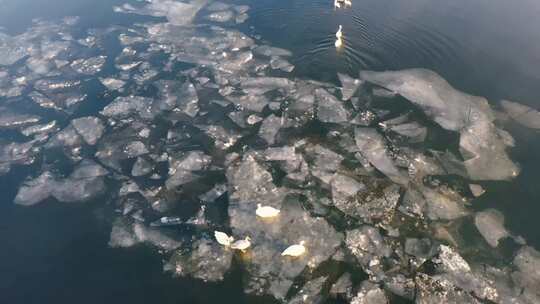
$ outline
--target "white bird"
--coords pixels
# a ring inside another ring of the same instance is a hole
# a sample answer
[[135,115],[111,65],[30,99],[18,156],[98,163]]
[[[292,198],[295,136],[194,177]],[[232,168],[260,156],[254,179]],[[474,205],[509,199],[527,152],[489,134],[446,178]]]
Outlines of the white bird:
[[345,0],[344,3],[347,8],[347,6],[350,7],[352,6],[352,1],[350,0]]
[[246,236],[246,238],[242,240],[239,240],[235,242],[231,245],[231,248],[234,249],[240,250],[243,252],[248,249],[251,245],[250,238],[249,236]]
[[278,216],[280,212],[280,210],[272,207],[270,206],[262,206],[261,204],[257,204],[256,215],[262,218],[272,218]]
[[231,244],[234,242],[234,238],[227,235],[226,233],[218,231],[214,231],[214,235],[218,243],[222,245],[227,247],[232,245]]
[[340,49],[343,45],[343,40],[341,38],[337,38],[339,39],[336,39],[335,43],[335,47],[338,49]]
[[304,246],[305,242],[303,241],[302,241],[298,244],[292,245],[290,246],[281,253],[282,256],[286,256],[297,257],[303,255],[306,251],[306,247]]
[[336,0],[334,0],[334,7],[339,9],[340,7],[341,9],[341,5],[340,1]]
[[341,39],[343,37],[342,26],[343,25],[339,25],[338,31],[337,31],[335,35],[337,39]]

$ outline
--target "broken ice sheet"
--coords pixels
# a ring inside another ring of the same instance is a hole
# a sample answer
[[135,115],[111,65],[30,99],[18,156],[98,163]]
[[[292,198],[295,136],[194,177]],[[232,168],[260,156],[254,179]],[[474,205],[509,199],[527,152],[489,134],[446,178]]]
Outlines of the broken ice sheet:
[[362,71],[359,76],[364,80],[381,86],[401,95],[419,107],[431,118],[443,128],[461,133],[460,146],[462,154],[472,156],[466,157],[465,165],[471,178],[475,180],[505,180],[513,178],[519,174],[519,168],[511,160],[505,150],[506,146],[497,131],[497,127],[493,124],[494,114],[485,98],[469,95],[455,89],[445,80],[433,71],[422,69],[411,69],[409,70],[382,72]]
[[233,146],[243,135],[237,134],[232,130],[228,130],[221,126],[217,125],[205,125],[203,126],[196,126],[200,129],[205,132],[208,136],[214,140],[214,144],[217,148],[221,150],[225,150]]
[[489,245],[494,248],[498,246],[500,240],[510,236],[509,232],[508,232],[504,226],[504,215],[500,212],[494,209],[489,209],[479,212],[475,215],[474,222],[476,227],[480,233],[484,238]]
[[234,13],[232,11],[228,10],[224,10],[222,11],[217,11],[213,12],[207,16],[206,15],[206,19],[210,20],[210,21],[223,23],[225,22],[229,22],[234,17]]
[[338,72],[338,77],[340,81],[342,86],[341,90],[342,94],[342,100],[346,101],[347,100],[348,100],[353,96],[363,83],[364,82],[358,79],[355,79],[345,74],[339,73]]
[[317,113],[317,117],[321,122],[330,123],[341,123],[349,121],[349,111],[344,107],[343,103],[334,96],[329,93],[324,89],[320,88],[315,90],[315,95],[318,101]]
[[[341,242],[342,236],[338,233],[322,218],[313,218],[295,202],[288,204],[283,203],[287,193],[287,189],[277,187],[273,184],[271,174],[256,161],[252,155],[247,155],[228,168],[227,173],[230,195],[229,214],[231,227],[235,236],[241,237],[248,234],[252,240],[251,258],[245,261],[248,277],[245,288],[248,293],[263,294],[269,293],[278,299],[283,299],[292,285],[294,278],[300,274],[306,266],[315,268],[333,254]],[[258,203],[281,209],[280,216],[270,223],[259,222],[254,216]],[[304,240],[307,248],[307,254],[295,259],[281,258],[281,252],[291,244],[295,244]]]
[[402,173],[396,166],[393,159],[389,156],[389,152],[385,140],[375,129],[363,128],[355,128],[355,139],[358,147],[363,156],[376,168],[395,182],[399,184],[406,185],[408,182],[407,176]]
[[136,8],[129,4],[125,4],[119,7],[115,7],[115,12],[131,13],[154,16],[157,17],[166,17],[171,24],[181,26],[189,25],[195,17],[200,9],[205,6],[208,1],[206,0],[194,0],[188,3],[184,2],[169,0],[157,0],[151,2],[140,8]]
[[190,251],[185,252],[181,250],[176,251],[169,261],[164,267],[165,270],[171,271],[174,275],[181,276],[190,276],[208,282],[214,282],[223,280],[224,276],[231,266],[233,250],[222,246],[213,240],[201,239],[194,242]]
[[96,117],[83,117],[72,120],[71,124],[79,135],[81,136],[88,145],[95,145],[102,135],[104,131],[104,126],[100,119]]
[[77,72],[81,74],[89,75],[93,75],[101,71],[106,61],[107,56],[99,56],[86,59],[80,59],[76,60],[71,63],[71,68]]
[[42,119],[38,116],[29,114],[20,113],[16,112],[4,107],[0,107],[0,129],[5,128],[16,128],[25,127],[37,123]]
[[92,161],[84,160],[75,169],[70,176],[63,178],[57,178],[51,173],[47,171],[43,173],[35,179],[30,179],[23,183],[13,201],[17,204],[28,206],[36,204],[52,196],[61,202],[84,202],[96,197],[103,193],[106,189],[104,177],[108,172]]
[[182,83],[174,81],[165,80],[161,80],[155,83],[156,87],[158,88],[161,100],[159,102],[161,110],[178,110],[184,113],[190,117],[195,117],[199,111],[199,104],[198,106],[199,99],[194,85],[189,80]]
[[500,104],[503,109],[513,120],[522,125],[529,128],[539,130],[540,128],[540,112],[530,107],[514,102],[506,100],[501,100]]

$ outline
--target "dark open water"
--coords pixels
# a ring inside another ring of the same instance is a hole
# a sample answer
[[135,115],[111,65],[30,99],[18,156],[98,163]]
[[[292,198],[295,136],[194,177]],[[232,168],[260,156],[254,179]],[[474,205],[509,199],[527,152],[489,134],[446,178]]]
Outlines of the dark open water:
[[[346,72],[354,76],[360,69],[382,70],[420,67],[435,70],[458,89],[494,100],[506,98],[540,108],[540,56],[540,4],[533,0],[503,1],[499,0],[453,1],[417,0],[355,0],[351,10],[334,11],[330,1],[284,0],[243,1],[251,6],[248,22],[239,28],[258,35],[270,44],[292,50],[296,75],[323,80],[335,81],[336,72]],[[110,227],[102,218],[105,212],[99,201],[83,205],[60,204],[51,200],[29,209],[12,204],[19,185],[36,166],[17,168],[0,180],[0,303],[131,303],[263,303],[261,298],[249,298],[243,294],[238,273],[234,272],[221,284],[207,284],[187,279],[173,279],[161,271],[161,259],[144,246],[128,249],[112,249],[108,247]],[[535,132],[516,126],[509,127],[517,142],[510,156],[522,166],[522,174],[510,183],[492,183],[489,193],[474,203],[480,209],[489,206],[501,210],[506,216],[508,228],[526,238],[528,243],[540,250],[540,140]],[[57,20],[65,16],[81,16],[80,30],[116,24],[129,24],[145,19],[140,16],[113,13],[111,6],[125,1],[111,0],[0,0],[0,26],[13,35],[25,31],[34,18]],[[345,54],[337,55],[333,47],[333,35],[339,23],[347,29]]]

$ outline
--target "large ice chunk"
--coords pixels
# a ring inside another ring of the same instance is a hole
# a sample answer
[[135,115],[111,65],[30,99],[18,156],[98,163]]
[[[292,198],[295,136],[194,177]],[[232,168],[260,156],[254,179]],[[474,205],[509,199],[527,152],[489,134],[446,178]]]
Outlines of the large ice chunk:
[[409,70],[382,72],[363,71],[359,74],[362,79],[386,88],[401,95],[423,110],[426,115],[430,117],[443,128],[461,133],[460,147],[466,159],[465,165],[471,178],[477,180],[505,180],[515,177],[519,171],[518,167],[511,161],[505,150],[505,145],[492,121],[494,116],[486,98],[469,95],[455,89],[447,82],[437,74],[429,70],[421,69],[411,69]]

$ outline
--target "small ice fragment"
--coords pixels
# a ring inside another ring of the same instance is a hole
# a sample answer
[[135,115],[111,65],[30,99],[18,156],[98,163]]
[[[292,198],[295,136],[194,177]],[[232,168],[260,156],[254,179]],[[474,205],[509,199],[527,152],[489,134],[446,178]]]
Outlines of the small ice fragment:
[[512,101],[502,100],[500,104],[504,111],[514,120],[518,123],[528,128],[540,130],[540,112],[530,107]]
[[106,61],[107,56],[96,56],[98,57],[94,57],[86,59],[80,59],[76,60],[71,63],[71,67],[77,72],[81,74],[90,75],[96,74],[96,73],[100,72],[104,65]]
[[253,49],[253,52],[258,55],[269,57],[281,56],[282,57],[288,57],[292,56],[292,52],[291,52],[287,50],[275,47],[273,47],[266,45],[261,45]]
[[148,174],[152,172],[153,168],[153,164],[141,157],[138,157],[132,168],[131,174],[135,177],[143,176]]
[[474,222],[476,227],[480,233],[484,238],[489,245],[494,248],[498,246],[500,240],[504,238],[509,237],[510,235],[504,226],[504,217],[502,213],[494,209],[489,209],[479,212],[475,215]]
[[407,177],[400,172],[388,154],[388,151],[385,140],[382,136],[373,129],[365,128],[355,128],[355,139],[358,147],[365,158],[376,168],[395,182],[399,184],[406,185],[408,181]]
[[126,82],[120,79],[112,78],[108,77],[110,78],[99,78],[100,82],[106,87],[110,90],[115,90],[119,91],[122,90],[126,83]]
[[223,23],[224,22],[229,22],[234,16],[233,12],[229,10],[225,10],[223,11],[217,11],[210,14],[206,17],[210,21]]
[[71,123],[76,131],[83,139],[88,145],[95,145],[101,137],[103,133],[105,128],[103,124],[99,118],[95,117],[81,117],[83,118],[74,119]]
[[261,125],[259,132],[259,136],[265,140],[269,145],[273,145],[276,141],[276,137],[282,125],[282,119],[272,114],[273,115],[271,115],[264,119],[263,123]]
[[167,217],[162,217],[159,219],[151,223],[150,222],[150,226],[155,227],[168,226],[172,226],[179,225],[183,224],[183,221],[178,217],[169,217],[165,216]]
[[478,197],[485,193],[485,192],[484,188],[480,185],[476,184],[470,184],[469,187],[472,193],[475,197]]
[[317,117],[321,122],[330,123],[342,123],[348,121],[349,117],[349,111],[344,107],[343,103],[334,96],[329,93],[325,89],[319,88],[315,90],[315,95],[318,101],[317,113]]
[[358,79],[355,79],[345,74],[339,73],[338,72],[338,77],[340,81],[342,86],[341,90],[342,94],[342,100],[344,101],[348,100],[353,96],[363,83],[364,82]]
[[199,196],[199,199],[204,202],[213,202],[227,192],[227,185],[225,184],[216,184],[212,189],[205,193]]

